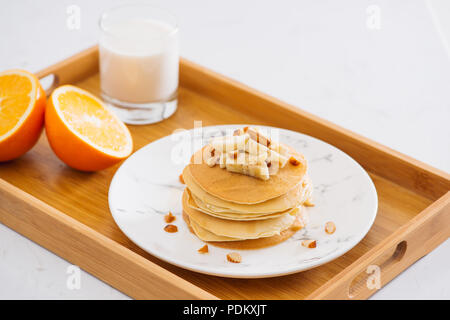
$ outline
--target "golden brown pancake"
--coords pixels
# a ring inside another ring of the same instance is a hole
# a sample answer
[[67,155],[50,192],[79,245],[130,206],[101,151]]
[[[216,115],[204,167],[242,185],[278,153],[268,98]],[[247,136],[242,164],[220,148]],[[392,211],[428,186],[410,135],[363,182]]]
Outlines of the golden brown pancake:
[[273,213],[259,214],[244,214],[240,213],[224,212],[218,213],[209,211],[200,200],[195,198],[192,194],[188,188],[185,188],[188,195],[188,206],[194,209],[210,215],[219,218],[223,219],[243,221],[254,220],[258,220],[274,218],[281,216],[292,211],[293,209],[289,209],[285,211]]
[[[213,196],[209,194],[198,185],[193,178],[190,172],[189,166],[186,166],[183,171],[183,180],[193,196],[199,199],[208,207],[208,211],[210,212],[219,214],[223,212],[249,214],[253,213],[260,214],[272,213],[285,211],[291,208],[299,206],[302,202],[304,197],[303,193],[306,191],[304,186],[300,183],[283,195],[260,203],[248,205],[249,204],[241,204],[227,201]],[[307,177],[305,176],[304,182]]]
[[[286,240],[295,234],[300,229],[296,229],[292,226],[282,231],[279,235],[263,238],[246,240],[230,241],[206,241],[207,243],[218,247],[235,250],[246,250],[259,249],[276,245]],[[195,235],[197,235],[193,229],[188,215],[183,211],[183,218],[188,226],[191,232]],[[294,224],[301,223],[297,219]]]
[[210,167],[203,161],[200,165],[192,163],[194,159],[201,159],[201,154],[203,149],[197,151],[191,158],[191,163],[187,166],[195,182],[206,192],[213,196],[226,201],[242,204],[254,204],[266,201],[281,196],[285,194],[301,182],[306,173],[307,166],[306,161],[302,155],[290,148],[293,155],[301,162],[299,166],[294,166],[288,162],[284,168],[280,168],[276,175],[271,175],[269,180],[263,180],[241,174],[231,172],[218,166]]
[[244,239],[253,239],[272,236],[276,234],[280,234],[281,231],[287,229],[294,221],[296,217],[290,214],[286,214],[276,218],[262,220],[240,221],[229,220],[217,218],[194,209],[188,205],[188,194],[186,190],[184,190],[182,199],[183,209],[192,221],[193,221],[201,227],[217,235],[233,238]]

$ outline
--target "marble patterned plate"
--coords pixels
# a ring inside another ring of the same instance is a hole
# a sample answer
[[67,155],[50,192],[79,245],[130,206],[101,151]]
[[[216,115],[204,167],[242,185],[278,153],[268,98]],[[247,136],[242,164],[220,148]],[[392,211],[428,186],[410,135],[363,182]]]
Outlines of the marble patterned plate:
[[[241,126],[224,126],[204,127],[202,132],[191,131],[180,132],[153,142],[137,151],[120,166],[112,180],[109,191],[109,206],[114,220],[127,237],[143,249],[158,258],[180,267],[206,274],[237,278],[258,278],[278,276],[306,270],[321,265],[339,257],[351,249],[367,234],[375,219],[377,210],[377,194],[371,179],[362,167],[345,153],[322,141],[303,134],[279,128],[279,141],[288,144],[305,155],[309,165],[309,174],[314,185],[314,197],[315,207],[307,208],[310,219],[308,226],[283,243],[269,248],[240,251],[243,261],[238,264],[227,262],[226,256],[231,250],[209,245],[210,253],[201,255],[196,251],[205,244],[191,233],[182,218],[181,197],[184,187],[179,181],[179,176],[194,150],[199,149],[212,135]],[[177,233],[167,233],[163,229],[166,224],[162,217],[170,211],[176,216]],[[324,223],[332,220],[336,226],[336,232],[330,236],[324,232]],[[318,245],[314,250],[300,246],[303,239],[315,239]],[[266,130],[270,127],[259,127]]]

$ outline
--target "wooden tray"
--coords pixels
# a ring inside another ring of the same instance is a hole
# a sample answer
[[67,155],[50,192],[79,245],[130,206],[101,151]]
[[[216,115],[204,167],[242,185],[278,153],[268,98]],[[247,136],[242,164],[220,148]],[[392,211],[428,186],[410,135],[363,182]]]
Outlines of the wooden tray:
[[[44,133],[37,145],[24,156],[12,162],[0,164],[0,222],[13,229],[134,298],[167,299],[216,299],[364,299],[376,291],[366,286],[368,265],[377,264],[381,269],[381,285],[385,284],[418,259],[432,250],[450,236],[450,179],[449,175],[292,106],[284,103],[183,59],[180,64],[179,109],[171,118],[158,124],[143,126],[130,126],[136,149],[169,134],[176,128],[192,128],[194,120],[202,120],[204,125],[236,124],[243,123],[275,126],[301,132],[328,142],[350,155],[368,171],[375,184],[379,198],[378,216],[368,235],[352,250],[332,262],[309,271],[275,278],[246,280],[222,278],[195,273],[168,264],[146,253],[131,242],[117,227],[110,214],[107,201],[108,186],[119,165],[100,172],[88,174],[75,171],[60,162],[49,147]],[[38,73],[40,78],[53,74],[56,84],[74,84],[99,95],[98,50],[94,47]]]

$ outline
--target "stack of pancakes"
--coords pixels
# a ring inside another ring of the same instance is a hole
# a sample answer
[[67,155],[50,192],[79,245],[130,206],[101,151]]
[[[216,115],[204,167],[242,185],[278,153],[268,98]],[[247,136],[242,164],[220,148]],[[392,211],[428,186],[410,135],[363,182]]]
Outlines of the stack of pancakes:
[[184,168],[182,176],[186,186],[182,197],[183,217],[190,229],[199,239],[218,246],[234,249],[256,249],[277,244],[287,239],[306,224],[305,210],[302,206],[310,203],[312,186],[307,175],[307,164],[303,156],[290,148],[292,156],[299,160],[300,165],[287,164],[267,180],[262,180],[247,175],[231,172],[218,166],[210,167],[204,162],[197,164],[193,161]]

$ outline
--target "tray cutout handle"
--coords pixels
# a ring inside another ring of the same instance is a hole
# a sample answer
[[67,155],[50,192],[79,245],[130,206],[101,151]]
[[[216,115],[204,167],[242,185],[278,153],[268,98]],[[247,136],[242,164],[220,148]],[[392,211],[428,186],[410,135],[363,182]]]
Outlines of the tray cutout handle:
[[45,91],[47,97],[50,96],[50,95],[55,88],[58,87],[59,83],[59,77],[55,74],[51,73],[39,79],[40,82],[42,86]]
[[365,290],[373,290],[381,288],[384,285],[383,280],[384,275],[397,263],[402,260],[407,250],[407,241],[403,240],[395,246],[390,248],[383,254],[370,263],[366,264],[362,271],[355,276],[348,286],[348,298],[353,299],[358,297]]
[[61,85],[68,84],[72,84],[77,85],[77,82],[81,81],[97,73],[99,69],[98,62],[98,52],[97,45],[91,48],[77,54],[61,62],[36,73],[36,75],[41,81],[47,95],[51,94],[52,90]]

